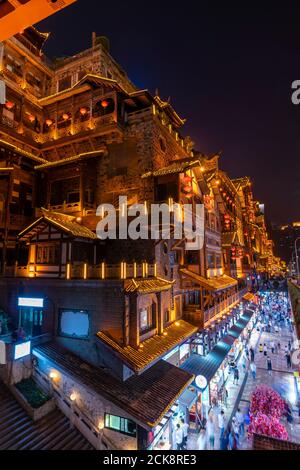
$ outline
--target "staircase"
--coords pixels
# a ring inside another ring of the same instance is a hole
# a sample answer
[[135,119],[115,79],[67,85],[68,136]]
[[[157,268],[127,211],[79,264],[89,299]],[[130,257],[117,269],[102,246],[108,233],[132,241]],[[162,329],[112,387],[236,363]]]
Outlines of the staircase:
[[70,426],[69,420],[57,409],[50,413],[39,421],[34,422],[26,413],[10,393],[8,389],[0,381],[0,450],[78,450],[93,450],[92,446],[80,433],[76,428]]

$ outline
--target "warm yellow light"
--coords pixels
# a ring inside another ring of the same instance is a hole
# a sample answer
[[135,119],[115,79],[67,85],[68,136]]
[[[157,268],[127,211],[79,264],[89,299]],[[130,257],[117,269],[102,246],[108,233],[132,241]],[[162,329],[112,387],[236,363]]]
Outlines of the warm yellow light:
[[70,263],[67,263],[66,270],[66,278],[69,279],[70,279],[71,275],[71,267]]
[[101,419],[101,421],[99,421],[98,426],[99,431],[100,430],[104,429],[104,423]]
[[137,277],[137,267],[136,262],[134,262],[133,267],[133,276],[134,278]]
[[156,278],[157,274],[157,265],[158,264],[154,263],[154,275]]
[[177,320],[175,323],[176,326],[180,326],[180,324]]
[[71,393],[70,398],[71,401],[75,401],[76,399],[76,395],[73,391],[73,393]]
[[163,332],[163,335],[166,336],[167,336],[167,332]]
[[54,371],[51,371],[49,375],[50,379],[54,380],[58,378],[58,374]]
[[87,263],[84,263],[83,270],[83,278],[86,279],[87,279],[88,266]]
[[77,221],[78,223],[82,221],[82,218],[81,217],[77,217],[76,219],[76,223]]
[[101,265],[101,279],[105,279],[105,262],[102,262]]

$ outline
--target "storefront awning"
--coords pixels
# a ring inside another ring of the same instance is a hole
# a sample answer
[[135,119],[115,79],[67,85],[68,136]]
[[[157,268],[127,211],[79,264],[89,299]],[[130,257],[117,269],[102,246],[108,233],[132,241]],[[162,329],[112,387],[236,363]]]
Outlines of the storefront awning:
[[186,389],[179,398],[178,400],[180,404],[189,408],[194,404],[197,399],[197,395],[196,390],[194,391],[189,390],[191,389]]
[[235,325],[228,331],[228,335],[229,335],[236,339],[237,338],[238,338],[249,322],[253,313],[253,312],[248,311],[243,314]]
[[237,285],[237,280],[226,275],[221,276],[217,278],[211,278],[207,279],[194,272],[187,269],[180,269],[180,273],[183,277],[187,277],[198,284],[200,286],[207,290],[214,291],[219,291],[224,290]]
[[237,337],[230,333],[231,329],[227,335],[222,338],[207,356],[201,356],[197,354],[192,355],[180,366],[184,370],[195,375],[202,375],[206,378],[208,382],[212,379],[228,354],[233,344],[236,339],[247,325],[250,320],[253,313],[252,311],[246,311],[240,318],[236,325],[237,327],[236,332],[240,332]]
[[254,298],[255,296],[256,295],[250,292],[249,292],[243,296],[243,300],[244,299],[248,301],[252,301]]

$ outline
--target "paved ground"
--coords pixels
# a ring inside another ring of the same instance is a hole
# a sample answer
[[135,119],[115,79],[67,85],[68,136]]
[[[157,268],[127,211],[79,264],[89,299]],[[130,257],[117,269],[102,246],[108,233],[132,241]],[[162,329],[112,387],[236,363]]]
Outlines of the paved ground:
[[[288,424],[285,418],[282,421],[288,430],[291,441],[300,442],[300,426],[296,404],[298,399],[296,382],[293,373],[293,369],[287,369],[284,349],[290,339],[291,343],[296,338],[294,332],[291,332],[287,326],[283,326],[279,333],[258,332],[254,328],[249,341],[249,346],[252,345],[255,349],[255,361],[257,368],[257,376],[255,381],[250,373],[242,367],[242,359],[239,360],[238,366],[240,374],[240,378],[238,386],[233,384],[233,377],[229,376],[226,386],[229,394],[227,407],[221,404],[218,408],[214,410],[215,420],[215,443],[214,450],[219,450],[219,431],[217,425],[217,416],[221,408],[224,409],[227,422],[229,422],[237,407],[241,407],[241,411],[245,413],[250,404],[250,398],[253,391],[257,385],[263,384],[273,387],[286,400],[291,404],[293,411],[293,415],[294,419],[292,425]],[[273,371],[270,375],[267,370],[266,357],[258,349],[260,343],[266,343],[268,347],[268,353],[271,358]],[[198,443],[197,445],[198,436],[194,434],[189,434],[187,449],[198,449]],[[252,445],[251,440],[247,438],[247,432],[240,441],[240,450],[251,449]],[[281,348],[277,353],[272,354],[270,346],[270,341],[280,342]]]

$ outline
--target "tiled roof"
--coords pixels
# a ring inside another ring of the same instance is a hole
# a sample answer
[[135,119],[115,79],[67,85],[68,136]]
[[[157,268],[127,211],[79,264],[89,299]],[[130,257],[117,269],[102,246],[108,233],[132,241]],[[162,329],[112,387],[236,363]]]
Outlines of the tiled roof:
[[232,245],[232,244],[237,242],[238,244],[237,236],[237,232],[235,231],[232,231],[228,232],[222,233],[222,238],[221,238],[223,247],[224,246],[228,246]]
[[126,280],[124,289],[126,293],[137,292],[144,293],[157,292],[167,290],[171,288],[175,281],[170,281],[160,278],[155,277],[148,279],[134,279]]
[[88,228],[76,222],[76,218],[75,217],[60,213],[50,211],[46,209],[42,209],[43,215],[21,232],[18,234],[19,238],[30,238],[33,233],[33,229],[35,229],[34,234],[37,230],[39,225],[48,222],[53,225],[59,230],[61,230],[74,237],[79,238],[97,239],[97,235]]
[[193,375],[182,370],[164,361],[160,361],[152,367],[139,376],[135,375],[123,382],[99,368],[89,364],[77,356],[56,343],[50,342],[34,347],[33,354],[42,356],[49,360],[59,370],[65,373],[81,384],[90,388],[103,397],[125,411],[136,420],[146,427],[153,427],[157,425],[164,415],[178,398],[183,391],[193,381]]
[[31,153],[26,151],[21,148],[14,145],[4,140],[0,139],[0,144],[2,144],[9,148],[9,149],[14,151],[37,162],[41,163],[45,163],[46,161],[46,160]]
[[243,296],[244,299],[248,301],[252,301],[255,296],[253,293],[248,292],[248,293]]
[[104,152],[104,151],[105,150],[101,149],[95,151],[87,152],[76,155],[58,160],[56,161],[44,163],[39,165],[35,166],[35,169],[40,170],[42,170],[50,168],[64,165],[79,161],[85,158],[93,157],[94,156],[98,156]]
[[203,287],[204,289],[217,291],[221,290],[226,289],[235,285],[237,285],[237,280],[226,275],[221,276],[217,278],[211,278],[207,279],[187,269],[180,269],[180,274],[188,277]]
[[168,166],[155,171],[151,171],[146,173],[142,175],[142,178],[146,178],[152,176],[156,177],[158,176],[162,176],[170,174],[182,173],[195,166],[200,166],[200,162],[197,158],[197,160],[187,161],[182,162],[180,161],[175,162]]
[[198,331],[198,328],[183,320],[179,320],[169,326],[164,331],[165,335],[156,335],[146,340],[142,344],[142,348],[137,349],[131,346],[122,346],[102,331],[97,332],[97,337],[113,350],[122,360],[127,366],[136,372],[140,373],[142,371],[148,366],[158,360],[175,347],[181,344],[192,335]]

